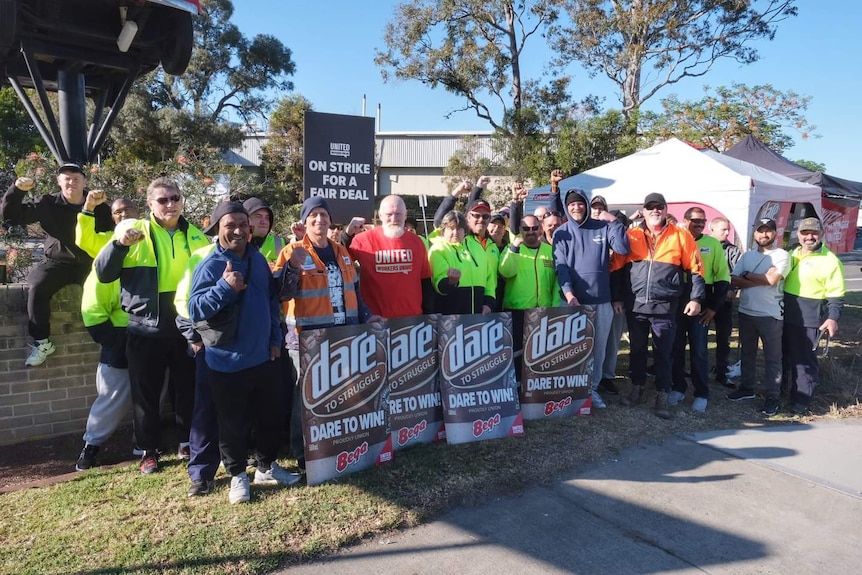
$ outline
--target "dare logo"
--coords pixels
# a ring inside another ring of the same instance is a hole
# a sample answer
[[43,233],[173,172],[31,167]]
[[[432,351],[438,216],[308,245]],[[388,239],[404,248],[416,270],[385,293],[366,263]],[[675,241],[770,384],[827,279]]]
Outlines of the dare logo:
[[436,375],[437,359],[436,350],[437,344],[434,326],[432,322],[424,321],[418,324],[391,329],[389,340],[389,382],[392,395],[403,395],[415,390],[429,383]]
[[302,376],[302,397],[304,405],[316,416],[327,417],[339,416],[357,409],[366,403],[378,397],[378,393],[387,380],[387,357],[385,347],[376,333],[372,331],[366,331],[334,342],[324,337],[318,343],[317,349],[310,348],[311,358]]
[[524,362],[531,371],[537,374],[552,374],[569,371],[589,358],[592,354],[594,338],[594,325],[586,314],[577,312],[553,317],[541,316],[537,322],[532,322],[530,330],[527,335],[524,348]]
[[468,388],[487,385],[507,375],[512,363],[512,334],[505,324],[497,319],[467,326],[459,324],[455,326],[442,348],[440,359],[441,375],[455,387]]

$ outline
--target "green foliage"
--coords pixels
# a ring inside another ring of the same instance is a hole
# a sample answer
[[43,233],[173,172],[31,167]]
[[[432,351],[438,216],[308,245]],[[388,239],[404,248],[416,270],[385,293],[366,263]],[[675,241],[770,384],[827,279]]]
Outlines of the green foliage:
[[201,16],[194,19],[194,47],[188,70],[181,76],[169,76],[159,69],[140,79],[119,116],[106,151],[121,160],[139,159],[152,163],[168,161],[182,149],[208,148],[213,147],[223,150],[239,144],[243,136],[241,125],[230,120],[238,117],[245,126],[264,118],[272,103],[267,94],[271,91],[292,89],[292,84],[287,78],[295,72],[290,50],[274,37],[265,35],[248,38],[230,20],[233,14],[232,0],[201,0]]
[[45,147],[32,121],[12,88],[7,86],[0,89],[0,170],[11,170],[19,160],[31,151],[44,151]]
[[602,73],[618,86],[624,114],[629,115],[665,86],[689,77],[703,76],[720,58],[731,58],[743,64],[755,62],[760,56],[749,44],[754,40],[765,38],[771,40],[780,21],[798,14],[793,0],[731,1],[718,0],[554,0],[564,17],[549,30],[552,43],[558,51],[557,64],[563,66],[576,61],[586,68],[592,77]]
[[807,109],[811,99],[791,91],[783,92],[768,84],[753,86],[734,83],[731,87],[720,86],[712,92],[709,86],[704,87],[705,97],[696,101],[681,101],[674,95],[661,100],[663,111],[659,114],[643,114],[642,132],[649,139],[664,139],[675,137],[720,152],[730,148],[747,135],[754,135],[779,154],[794,145],[793,138],[789,131],[797,132],[803,139],[820,136],[812,132],[817,128],[807,122],[803,114]]
[[384,40],[386,48],[376,53],[375,61],[381,69],[384,80],[417,80],[433,88],[440,87],[465,99],[464,108],[450,112],[472,110],[496,129],[508,134],[518,125],[506,121],[507,114],[517,114],[529,97],[525,94],[526,78],[522,78],[521,61],[524,49],[536,37],[540,37],[557,15],[550,0],[513,1],[503,0],[419,0],[396,5],[394,18],[386,24]]
[[794,163],[807,169],[814,172],[826,172],[826,164],[810,160],[802,159],[793,160]]
[[[564,125],[557,138],[557,145],[554,155],[554,166],[563,170],[565,174],[577,174],[635,152],[638,148],[638,139],[636,135],[637,115],[627,118],[620,110],[609,110],[607,112],[569,121]],[[547,178],[548,170],[543,174],[543,179]]]

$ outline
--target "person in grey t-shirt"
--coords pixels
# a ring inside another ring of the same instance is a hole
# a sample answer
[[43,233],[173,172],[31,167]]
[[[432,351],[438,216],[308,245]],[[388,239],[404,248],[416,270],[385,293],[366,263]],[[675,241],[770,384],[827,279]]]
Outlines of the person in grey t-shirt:
[[758,221],[754,236],[758,248],[744,253],[732,270],[731,285],[740,289],[739,318],[739,332],[741,352],[741,382],[738,389],[727,394],[728,399],[735,401],[754,399],[756,386],[755,369],[758,340],[763,343],[766,376],[762,386],[765,400],[760,410],[764,415],[774,416],[780,408],[779,398],[782,372],[783,285],[790,263],[789,255],[785,250],[774,247],[777,234],[776,223],[771,219],[765,218]]

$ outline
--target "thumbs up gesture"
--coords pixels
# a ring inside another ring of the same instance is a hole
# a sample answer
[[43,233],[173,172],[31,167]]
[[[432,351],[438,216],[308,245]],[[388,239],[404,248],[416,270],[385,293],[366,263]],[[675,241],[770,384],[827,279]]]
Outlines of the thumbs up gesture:
[[232,262],[228,261],[222,277],[230,286],[233,291],[238,292],[243,290],[247,287],[242,274],[239,272],[232,271]]

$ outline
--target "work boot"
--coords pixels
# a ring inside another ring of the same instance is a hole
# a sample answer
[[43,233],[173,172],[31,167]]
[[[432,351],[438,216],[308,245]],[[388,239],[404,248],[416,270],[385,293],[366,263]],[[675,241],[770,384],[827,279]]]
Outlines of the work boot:
[[654,408],[654,412],[657,417],[667,420],[671,418],[668,396],[668,392],[664,391],[659,391],[656,396]]
[[626,406],[632,406],[644,403],[645,401],[645,386],[633,384],[628,395],[624,396],[621,396],[620,401],[621,405]]

